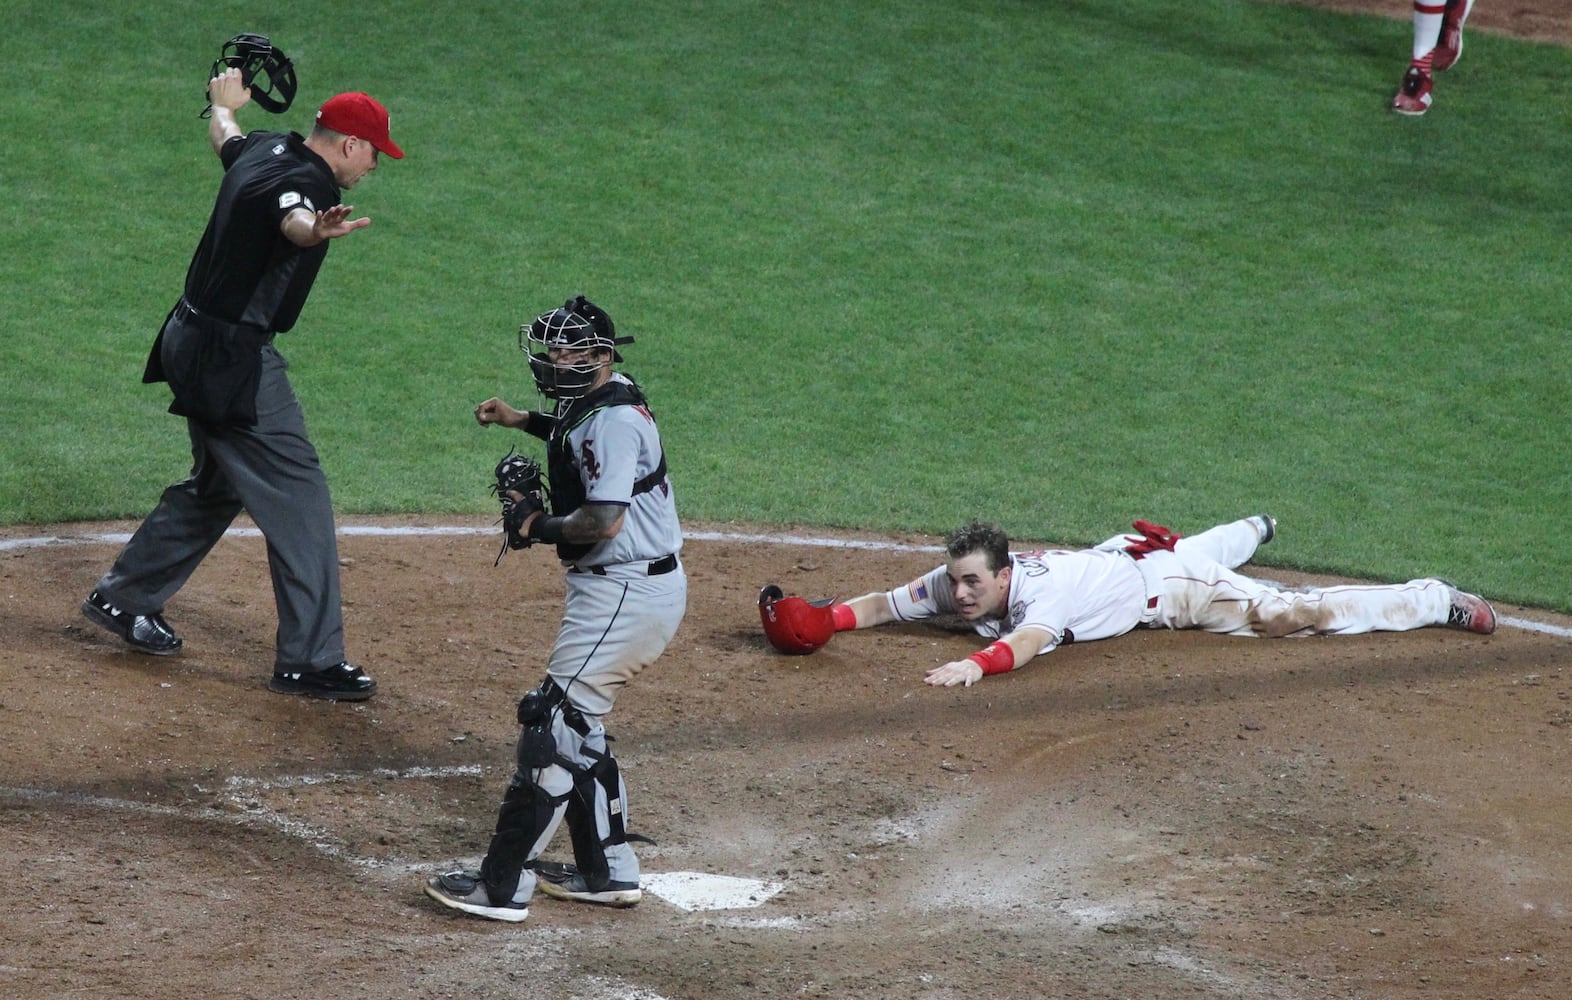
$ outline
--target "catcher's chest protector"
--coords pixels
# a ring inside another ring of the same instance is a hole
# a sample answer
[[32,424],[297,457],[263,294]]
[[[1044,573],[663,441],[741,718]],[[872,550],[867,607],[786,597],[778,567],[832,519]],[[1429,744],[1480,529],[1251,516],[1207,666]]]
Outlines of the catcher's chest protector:
[[[646,399],[637,388],[620,381],[612,381],[595,391],[573,401],[566,419],[559,419],[547,442],[548,484],[552,514],[563,518],[584,504],[586,492],[580,473],[580,467],[569,440],[571,432],[599,410],[619,405],[643,405]],[[593,543],[562,543],[557,546],[559,558],[568,562],[580,558],[594,547]],[[636,483],[635,493],[640,492]]]

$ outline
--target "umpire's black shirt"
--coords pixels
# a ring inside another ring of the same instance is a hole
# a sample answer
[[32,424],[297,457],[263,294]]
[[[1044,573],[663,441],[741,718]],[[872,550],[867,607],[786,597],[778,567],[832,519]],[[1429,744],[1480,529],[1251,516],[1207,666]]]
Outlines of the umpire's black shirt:
[[188,269],[184,292],[186,300],[199,312],[221,320],[274,332],[286,332],[295,324],[328,249],[329,240],[308,248],[297,247],[280,230],[282,219],[297,207],[316,212],[340,204],[340,189],[327,162],[306,146],[301,134],[255,131],[226,141],[219,154],[226,171],[210,219]]

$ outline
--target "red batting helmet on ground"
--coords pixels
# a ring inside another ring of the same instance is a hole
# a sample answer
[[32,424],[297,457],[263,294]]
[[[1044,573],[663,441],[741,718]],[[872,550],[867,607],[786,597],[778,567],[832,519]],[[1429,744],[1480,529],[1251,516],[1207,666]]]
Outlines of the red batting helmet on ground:
[[772,646],[781,652],[795,655],[811,653],[827,643],[836,631],[830,606],[834,599],[811,603],[797,596],[787,597],[777,585],[768,585],[761,590],[759,601],[761,620],[765,634]]

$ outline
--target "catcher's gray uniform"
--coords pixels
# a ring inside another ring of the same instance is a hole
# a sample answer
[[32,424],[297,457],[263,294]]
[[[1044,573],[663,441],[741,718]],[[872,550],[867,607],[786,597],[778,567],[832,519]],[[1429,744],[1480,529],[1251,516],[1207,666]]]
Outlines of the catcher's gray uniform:
[[[444,905],[493,919],[521,921],[538,883],[550,895],[620,907],[639,900],[639,864],[627,840],[625,786],[602,723],[627,681],[656,660],[676,633],[686,609],[687,581],[679,555],[683,542],[661,440],[652,412],[635,382],[608,369],[617,343],[609,317],[581,297],[537,319],[529,328],[531,341],[552,349],[530,357],[540,391],[558,402],[552,415],[508,410],[515,425],[546,440],[552,515],[531,520],[529,539],[555,541],[566,573],[566,606],[542,685],[520,701],[517,767],[505,794],[488,852],[478,872],[451,872],[429,880],[426,892]],[[565,541],[561,524],[588,505],[611,534],[589,543]],[[537,861],[565,818],[572,842],[574,865]]]
[[[655,421],[647,406],[641,403],[598,407],[550,445],[553,456],[569,455],[585,491],[585,502],[626,505],[622,527],[615,536],[562,563],[567,571],[566,611],[548,662],[548,684],[563,692],[567,711],[552,713],[552,731],[560,757],[598,779],[588,783],[560,763],[531,769],[522,754],[516,781],[531,781],[556,799],[566,799],[525,860],[532,861],[545,849],[566,809],[578,870],[588,872],[602,864],[583,826],[593,820],[594,838],[602,842],[606,881],[637,887],[640,867],[625,837],[626,797],[616,762],[607,748],[603,721],[624,685],[659,656],[674,635],[686,611],[687,580],[678,555],[683,543],[671,483],[663,471],[658,482],[647,481],[665,462]],[[533,872],[526,866],[513,899],[525,902],[533,889]],[[569,411],[568,421],[595,400],[592,393]],[[588,815],[589,801],[578,801],[583,789],[594,796],[593,816]],[[566,467],[560,459],[552,464],[555,477]],[[613,384],[632,385],[618,374]]]

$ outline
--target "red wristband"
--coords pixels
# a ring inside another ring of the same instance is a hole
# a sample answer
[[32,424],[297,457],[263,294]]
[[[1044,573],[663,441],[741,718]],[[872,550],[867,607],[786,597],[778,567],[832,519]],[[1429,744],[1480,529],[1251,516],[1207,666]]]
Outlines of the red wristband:
[[985,675],[1007,672],[1015,667],[1015,655],[1013,649],[1004,641],[996,641],[985,648],[971,655],[968,659],[978,664]]
[[855,611],[848,604],[836,604],[831,607],[832,620],[835,631],[854,630],[857,626],[857,619]]

